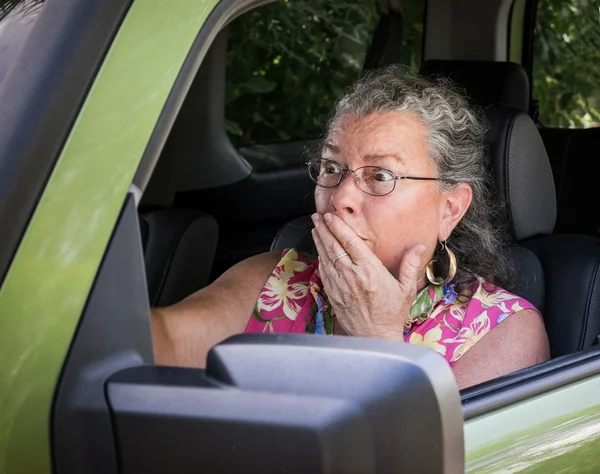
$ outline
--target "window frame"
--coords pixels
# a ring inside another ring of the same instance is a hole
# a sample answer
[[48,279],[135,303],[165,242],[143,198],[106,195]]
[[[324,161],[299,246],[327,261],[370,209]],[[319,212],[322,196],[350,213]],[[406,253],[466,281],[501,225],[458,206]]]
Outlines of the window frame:
[[[98,70],[103,61],[117,29],[124,17],[132,0],[114,0],[99,13],[85,0],[57,0],[49,6],[45,4],[25,43],[12,63],[11,71],[0,84],[0,117],[5,117],[0,128],[0,229],[0,283],[2,282],[44,188]],[[58,68],[55,64],[68,64],[74,67]]]
[[[209,18],[205,21],[197,35],[193,47],[178,74],[175,83],[162,109],[159,117],[155,123],[153,131],[146,144],[145,150],[140,159],[134,181],[143,191],[153,171],[167,136],[189,89],[190,83],[198,70],[211,41],[217,34],[220,25],[226,25],[226,15],[242,14],[245,8],[262,4],[265,0],[247,0],[243,2],[225,0],[220,2]],[[600,358],[594,348],[593,354],[579,359],[572,355],[554,364],[546,363],[526,374],[514,374],[505,379],[492,381],[485,386],[474,388],[464,395],[480,402],[489,401],[488,410],[493,411],[514,406],[521,400],[529,399],[534,396],[545,394],[554,389],[562,388],[577,381],[592,377],[597,380],[600,369]],[[510,402],[500,406],[487,398],[522,384],[523,389],[519,397],[513,396]],[[48,168],[52,168],[56,157],[50,153],[42,156],[52,162],[44,161],[39,155],[35,155],[47,168],[45,174],[40,172],[38,192],[44,187],[50,173]],[[74,117],[67,114],[61,123],[64,133],[58,137],[60,147],[73,124]],[[79,78],[83,83],[78,83],[87,94],[89,84]],[[81,109],[82,102],[78,102],[74,107],[77,113]],[[480,408],[475,417],[488,413]],[[35,136],[32,130],[27,130],[28,136]],[[537,376],[542,382],[535,386]],[[552,377],[558,375],[566,375],[557,379]],[[63,0],[64,4],[76,0]],[[71,109],[65,112],[75,113]],[[93,75],[97,72],[94,68]],[[14,203],[19,201],[10,200]]]

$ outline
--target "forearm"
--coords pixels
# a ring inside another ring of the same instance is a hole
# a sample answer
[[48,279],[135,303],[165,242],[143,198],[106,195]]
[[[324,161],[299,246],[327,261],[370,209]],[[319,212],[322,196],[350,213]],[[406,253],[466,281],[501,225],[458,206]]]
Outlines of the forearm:
[[182,365],[177,362],[181,357],[176,352],[178,347],[181,347],[177,340],[179,337],[173,326],[173,320],[169,321],[173,316],[168,309],[152,308],[150,314],[150,320],[154,358],[155,365]]
[[261,289],[278,260],[280,253],[274,252],[256,256],[241,262],[221,276],[217,281],[180,302],[170,307],[151,310],[151,324],[155,363],[161,365],[168,365],[192,367],[205,367],[207,352],[216,344],[233,335],[243,332],[252,313],[252,309],[259,296]]
[[223,318],[219,321],[214,321],[215,317],[208,316],[207,311],[200,308],[194,308],[181,303],[173,307],[151,310],[151,324],[155,364],[163,365],[193,367],[204,368],[206,361],[206,356],[210,348],[222,340],[232,335],[236,332],[227,322],[227,318]]

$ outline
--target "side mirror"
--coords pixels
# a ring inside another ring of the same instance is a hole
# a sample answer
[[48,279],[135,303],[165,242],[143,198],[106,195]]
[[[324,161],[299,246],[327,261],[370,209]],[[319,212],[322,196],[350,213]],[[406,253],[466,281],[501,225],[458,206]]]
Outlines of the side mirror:
[[463,421],[459,392],[450,368],[438,354],[419,346],[360,338],[293,335],[246,334],[231,338],[213,348],[209,354],[206,370],[146,366],[125,370],[114,375],[107,382],[106,391],[114,425],[115,440],[120,457],[120,472],[124,474],[179,473],[352,473],[464,473]]

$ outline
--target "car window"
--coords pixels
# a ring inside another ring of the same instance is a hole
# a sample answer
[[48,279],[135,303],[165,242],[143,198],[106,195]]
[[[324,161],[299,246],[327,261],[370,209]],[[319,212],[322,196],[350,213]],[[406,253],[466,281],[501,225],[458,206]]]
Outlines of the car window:
[[45,0],[9,0],[0,3],[0,83],[2,82],[10,66],[18,54],[28,36]]
[[[229,27],[229,45],[227,58],[226,107],[225,111],[227,132],[234,145],[239,146],[311,139],[320,135],[333,104],[362,71],[367,53],[380,18],[379,2],[372,0],[284,0],[253,10],[235,20]],[[403,62],[415,68],[420,66],[423,30],[424,0],[410,0],[404,3],[403,18],[403,41],[401,55]]]
[[600,0],[572,0],[565,2],[558,0],[538,0],[534,37],[533,96],[539,103],[539,122],[545,126],[551,127],[586,128],[600,126],[600,89],[597,84],[600,73],[600,61],[597,60],[600,49]]

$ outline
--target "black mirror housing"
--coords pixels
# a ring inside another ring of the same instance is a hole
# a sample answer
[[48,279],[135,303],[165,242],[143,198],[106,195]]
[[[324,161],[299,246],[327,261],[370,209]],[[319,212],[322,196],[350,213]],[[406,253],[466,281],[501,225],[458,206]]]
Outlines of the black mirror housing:
[[295,335],[245,334],[227,340],[211,349],[205,370],[145,366],[126,370],[112,376],[107,383],[107,396],[112,411],[122,473],[282,473],[464,473],[463,422],[459,392],[451,370],[441,356],[422,347],[396,342],[361,338]]

